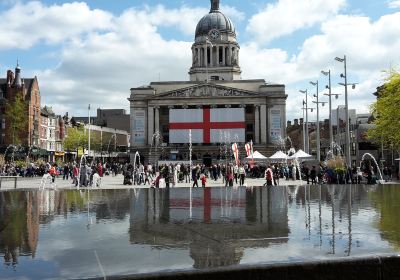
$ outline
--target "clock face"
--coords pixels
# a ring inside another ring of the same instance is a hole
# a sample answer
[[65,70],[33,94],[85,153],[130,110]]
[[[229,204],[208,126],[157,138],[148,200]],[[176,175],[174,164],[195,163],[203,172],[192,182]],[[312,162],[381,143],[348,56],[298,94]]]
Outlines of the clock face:
[[218,30],[214,29],[212,29],[209,33],[209,37],[213,40],[215,40],[219,38],[220,34]]

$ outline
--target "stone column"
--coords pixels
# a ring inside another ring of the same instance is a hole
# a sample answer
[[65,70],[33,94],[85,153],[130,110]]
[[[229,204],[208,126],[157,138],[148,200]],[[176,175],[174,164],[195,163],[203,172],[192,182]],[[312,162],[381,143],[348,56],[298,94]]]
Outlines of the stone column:
[[207,61],[208,63],[207,58],[207,47],[202,48],[204,49],[204,53],[203,51],[204,57],[204,66],[207,67]]
[[255,113],[255,120],[254,127],[255,135],[254,143],[256,144],[260,144],[260,106],[258,105],[254,105]]
[[161,107],[157,106],[155,108],[155,122],[154,120],[155,126],[155,132],[158,132],[156,131],[160,132],[160,127],[159,123],[160,125],[159,120],[160,122],[159,116],[159,112],[160,108]]
[[219,66],[220,56],[219,57],[220,52],[219,49],[220,51],[220,46],[217,46],[216,49],[216,66]]
[[231,66],[233,64],[231,63],[232,57],[232,49],[230,45],[228,48],[228,57],[227,66]]
[[261,129],[260,127],[261,133],[261,142],[262,144],[266,144],[267,142],[267,108],[265,104],[260,106],[260,117]]
[[196,66],[201,66],[201,48],[197,48],[198,52],[197,50],[198,60],[198,65]]
[[148,107],[148,116],[147,120],[148,134],[148,145],[151,145],[152,139],[154,132],[154,107]]
[[222,56],[223,55],[222,61],[222,65],[225,66],[226,66],[226,48],[227,47],[223,46]]
[[210,67],[214,66],[213,65],[213,47],[210,46]]

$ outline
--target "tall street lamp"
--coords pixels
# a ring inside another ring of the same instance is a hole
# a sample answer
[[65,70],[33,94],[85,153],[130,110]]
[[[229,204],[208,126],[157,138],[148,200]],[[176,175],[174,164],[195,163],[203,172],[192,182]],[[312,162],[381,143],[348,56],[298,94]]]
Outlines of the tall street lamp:
[[333,148],[333,141],[334,143],[333,136],[333,129],[332,110],[332,96],[335,96],[336,100],[337,98],[338,100],[339,94],[332,94],[331,87],[331,71],[329,70],[327,71],[321,71],[322,74],[326,76],[328,76],[329,84],[325,86],[327,87],[325,88],[329,90],[329,93],[327,93],[323,94],[329,97],[329,128],[330,144],[329,144],[331,151]]
[[319,99],[319,84],[318,80],[315,82],[310,82],[311,85],[316,86],[316,93],[314,96],[316,99],[317,100],[312,102],[315,103],[317,107],[317,131],[316,142],[317,155],[317,159],[320,163],[321,159],[320,152],[320,131],[319,112],[319,106],[321,103],[323,107],[325,104],[325,102],[320,102]]
[[90,109],[90,105],[89,103],[88,110],[88,126],[89,124],[88,129],[88,157],[90,157],[91,141],[91,118],[90,111],[91,107]]
[[305,94],[306,96],[305,104],[303,100],[303,106],[305,105],[306,114],[306,127],[304,132],[305,134],[305,152],[309,154],[309,133],[308,116],[308,110],[313,110],[312,108],[308,108],[308,93],[307,89],[305,90],[299,90],[299,92]]
[[[347,59],[345,54],[344,58],[336,57],[335,60],[339,62],[344,63],[344,74],[339,75],[341,76],[339,77],[344,78],[344,83],[338,83],[341,85],[345,87],[345,119],[346,123],[345,136],[345,149],[346,161],[347,167],[351,167],[351,163],[350,138],[350,126],[349,113],[348,96],[348,92],[347,85],[348,87],[347,76]],[[354,83],[352,84],[351,84],[354,90],[356,84]]]

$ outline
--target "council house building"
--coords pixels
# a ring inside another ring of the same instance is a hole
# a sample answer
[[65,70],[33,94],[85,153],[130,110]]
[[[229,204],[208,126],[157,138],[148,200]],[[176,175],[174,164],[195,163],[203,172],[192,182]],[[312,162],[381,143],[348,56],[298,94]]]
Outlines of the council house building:
[[211,0],[211,11],[201,19],[197,25],[195,33],[195,40],[192,46],[192,64],[189,71],[190,81],[151,82],[148,86],[132,88],[130,98],[131,138],[131,160],[138,151],[144,161],[153,163],[158,160],[173,160],[184,161],[189,160],[189,142],[192,143],[192,159],[208,165],[215,163],[219,159],[227,157],[230,150],[230,143],[238,143],[241,159],[245,156],[244,143],[253,141],[254,149],[268,156],[272,154],[275,141],[285,137],[286,111],[285,85],[268,83],[263,79],[253,79],[245,80],[241,79],[240,56],[240,47],[238,43],[235,28],[231,20],[220,11],[220,0]]

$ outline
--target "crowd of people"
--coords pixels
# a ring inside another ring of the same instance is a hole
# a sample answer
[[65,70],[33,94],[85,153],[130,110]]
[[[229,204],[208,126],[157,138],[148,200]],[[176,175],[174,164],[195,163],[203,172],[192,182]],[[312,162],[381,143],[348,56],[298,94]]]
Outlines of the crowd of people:
[[[192,166],[183,163],[165,164],[154,167],[150,164],[145,165],[141,163],[135,164],[103,163],[99,161],[90,163],[84,158],[82,162],[73,162],[57,164],[46,162],[37,163],[31,162],[25,165],[19,165],[8,163],[0,167],[0,176],[42,177],[46,174],[50,175],[54,183],[56,179],[69,180],[76,186],[84,187],[92,185],[94,176],[102,177],[107,175],[114,176],[123,174],[123,185],[146,185],[158,188],[161,181],[166,187],[175,186],[179,183],[189,184],[193,187],[207,187],[207,180],[214,181],[221,180],[221,185],[228,186],[237,185],[241,186],[245,185],[246,178],[264,178],[267,185],[279,185],[279,180],[302,180],[308,184],[343,184],[347,183],[358,184],[362,183],[375,184],[380,178],[379,172],[371,166],[355,167],[346,169],[330,168],[322,165],[316,166],[310,166],[305,162],[299,165],[293,162],[269,164],[259,163],[253,164],[247,163],[235,164],[229,163],[207,166],[203,164],[196,164]],[[391,181],[396,171],[393,167],[386,167],[382,171],[383,180]]]

